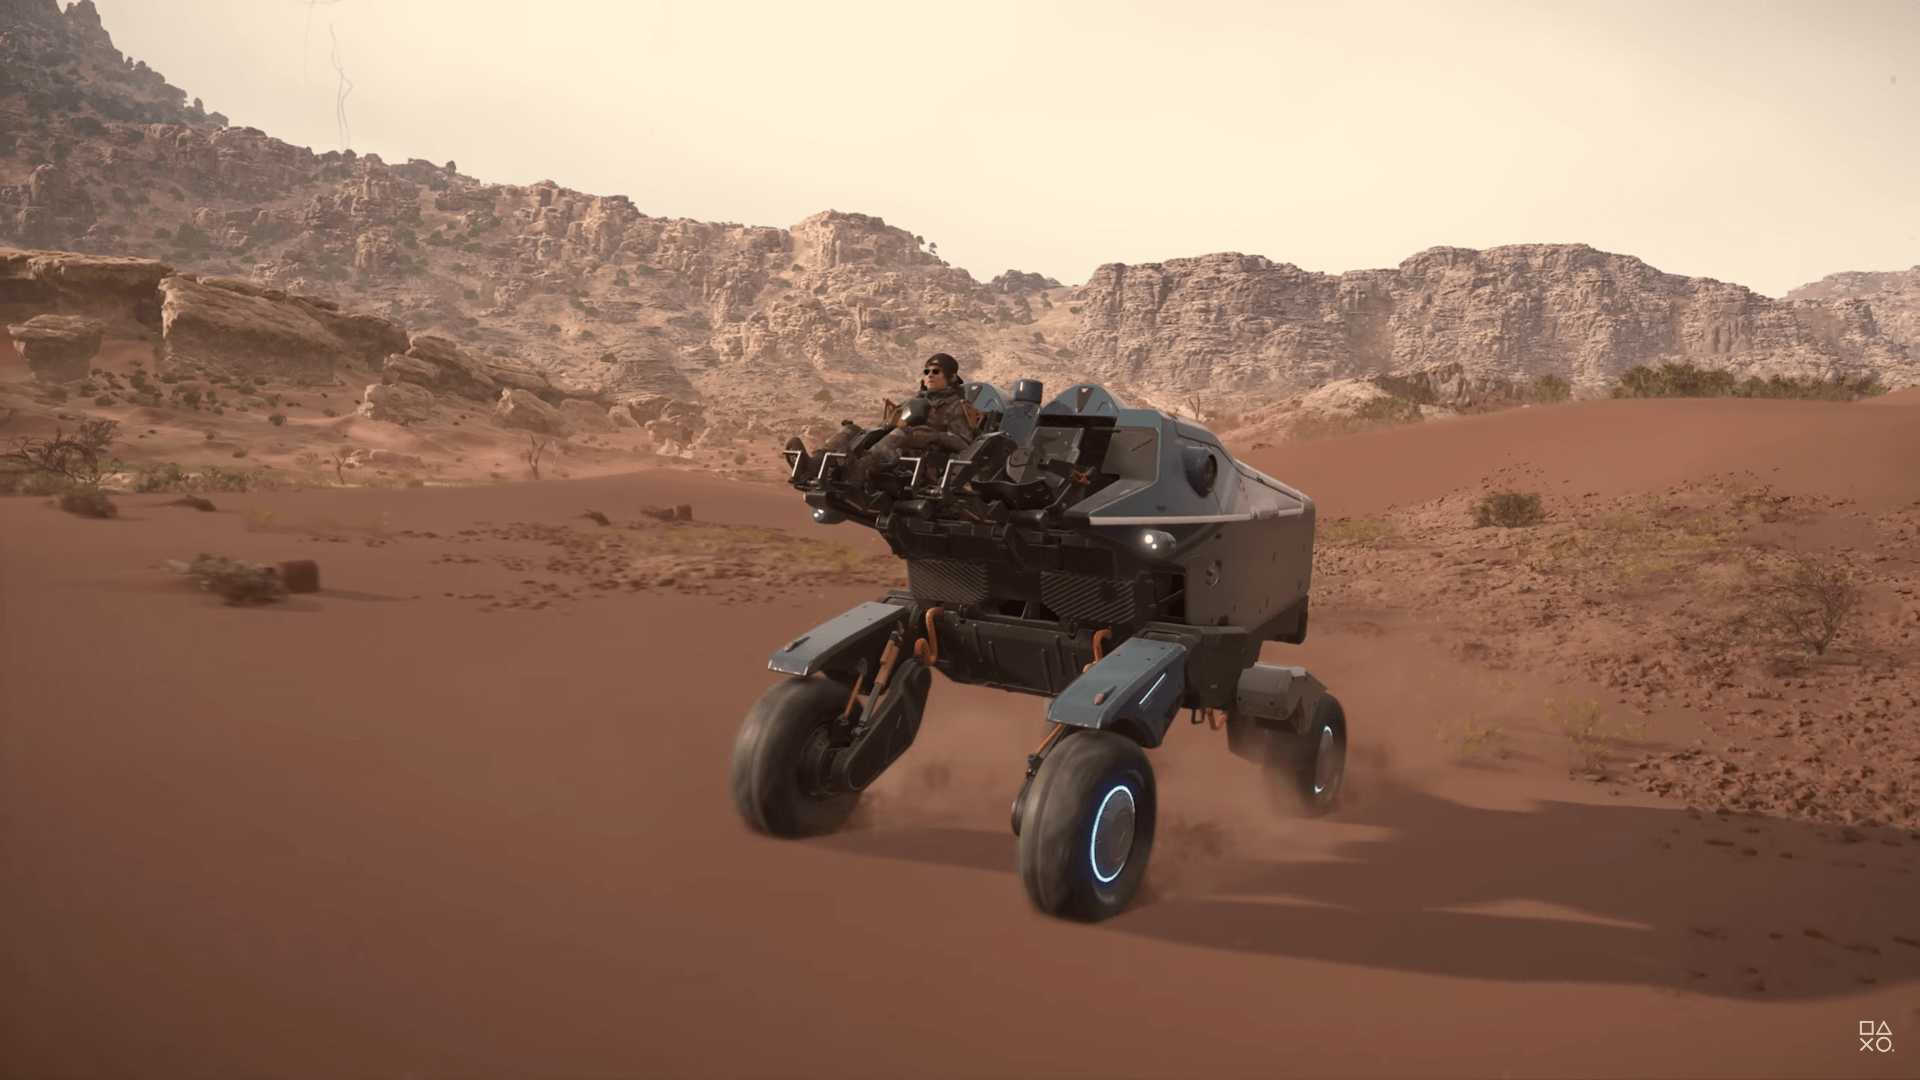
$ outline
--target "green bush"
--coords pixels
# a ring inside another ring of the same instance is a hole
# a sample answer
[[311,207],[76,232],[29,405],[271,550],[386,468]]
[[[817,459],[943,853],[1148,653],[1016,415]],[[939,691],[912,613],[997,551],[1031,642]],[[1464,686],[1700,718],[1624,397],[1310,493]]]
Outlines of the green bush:
[[1568,382],[1556,375],[1549,374],[1538,377],[1532,388],[1531,395],[1535,401],[1549,404],[1565,402],[1571,398],[1572,388]]
[[1732,397],[1848,401],[1886,393],[1886,388],[1873,377],[1838,377],[1831,381],[1810,378],[1794,379],[1776,375],[1765,379],[1750,377],[1741,382],[1729,371],[1699,369],[1689,362],[1663,364],[1657,369],[1639,365],[1626,370],[1612,391],[1614,398],[1688,397]]
[[1424,418],[1417,403],[1394,397],[1382,397],[1370,400],[1354,411],[1355,418],[1363,421],[1402,424],[1419,422]]
[[1533,525],[1546,519],[1539,494],[1511,492],[1499,492],[1486,495],[1474,509],[1475,527],[1521,527]]

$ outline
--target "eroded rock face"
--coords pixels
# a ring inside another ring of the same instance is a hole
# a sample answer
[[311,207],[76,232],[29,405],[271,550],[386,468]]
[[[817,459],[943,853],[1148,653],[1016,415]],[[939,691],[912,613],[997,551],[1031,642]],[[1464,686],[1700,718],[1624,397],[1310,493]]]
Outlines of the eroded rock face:
[[433,394],[424,387],[409,383],[378,383],[367,386],[362,403],[356,409],[357,415],[372,420],[407,425],[431,419],[435,414],[435,400]]
[[1826,306],[1836,306],[1848,300],[1868,305],[1873,325],[1888,339],[1907,348],[1912,355],[1920,356],[1920,265],[1904,271],[1884,272],[1849,272],[1832,275],[1789,292],[1785,299],[1801,304],[1809,314]]
[[426,361],[402,354],[395,354],[387,357],[382,367],[383,381],[390,383],[404,382],[430,388],[441,381],[441,368]]
[[335,367],[359,359],[358,349],[334,333],[319,308],[307,303],[224,287],[176,274],[161,280],[162,326],[169,355],[243,371],[269,372],[287,377],[319,378],[330,374]]
[[1900,383],[1920,380],[1920,367],[1905,347],[1880,335],[1867,305],[1846,301],[1817,306],[1771,300],[1734,284],[1661,273],[1639,260],[1578,245],[1518,245],[1479,251],[1439,247],[1413,256],[1397,268],[1324,275],[1254,256],[1220,254],[1156,264],[1102,266],[1082,290],[1085,321],[1073,344],[1092,376],[1169,392],[1298,390],[1334,380],[1457,364],[1467,381],[1525,383],[1545,374],[1558,374],[1586,393],[1603,393],[1628,366],[1684,360],[1745,375],[1809,377],[1874,374]]
[[509,388],[502,390],[493,414],[495,421],[505,427],[521,429],[537,434],[561,437],[568,433],[567,418],[555,407],[542,400],[530,391],[523,389]]
[[105,328],[100,321],[77,316],[39,315],[22,324],[7,326],[15,346],[25,358],[38,379],[49,382],[61,382],[86,378],[90,368],[90,362],[99,351]]
[[0,319],[18,324],[40,315],[80,316],[100,322],[111,337],[150,338],[158,332],[160,317],[158,282],[174,272],[170,265],[156,260],[64,252],[32,251],[0,247]]
[[605,407],[590,401],[577,398],[571,398],[561,401],[559,412],[571,428],[577,431],[607,433],[616,430],[616,423],[609,416]]

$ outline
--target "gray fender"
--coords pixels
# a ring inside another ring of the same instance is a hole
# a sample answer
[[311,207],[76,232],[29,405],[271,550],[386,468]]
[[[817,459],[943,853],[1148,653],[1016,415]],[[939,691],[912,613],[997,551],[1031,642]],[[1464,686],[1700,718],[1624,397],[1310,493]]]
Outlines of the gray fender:
[[1072,682],[1048,707],[1048,721],[1072,726],[1116,731],[1151,749],[1159,745],[1185,693],[1187,649],[1179,643],[1131,637]]
[[1261,733],[1299,734],[1304,732],[1315,709],[1327,692],[1326,687],[1305,669],[1256,663],[1242,672],[1238,683],[1234,708],[1229,715],[1227,729],[1230,750],[1240,756],[1260,761],[1268,743]]
[[771,655],[768,665],[769,670],[795,676],[808,676],[827,669],[852,668],[861,657],[879,653],[888,635],[908,617],[908,608],[896,604],[876,601],[864,603],[799,636]]

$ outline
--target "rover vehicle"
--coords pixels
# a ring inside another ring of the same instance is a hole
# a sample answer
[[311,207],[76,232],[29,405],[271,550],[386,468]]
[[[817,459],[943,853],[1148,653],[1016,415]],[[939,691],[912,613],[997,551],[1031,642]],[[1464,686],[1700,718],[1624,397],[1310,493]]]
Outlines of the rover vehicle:
[[[1039,381],[1020,380],[1009,398],[985,382],[964,385],[978,436],[959,452],[929,451],[872,471],[857,489],[848,479],[850,459],[881,438],[889,426],[867,430],[846,453],[787,451],[791,479],[822,523],[856,522],[877,531],[906,563],[909,583],[793,638],[771,656],[769,669],[787,675],[752,706],[737,737],[730,777],[738,810],[753,828],[776,837],[818,836],[841,826],[866,788],[911,745],[921,724],[934,670],[951,680],[1046,697],[1050,733],[1030,756],[1011,814],[1023,886],[1037,908],[1058,916],[1094,922],[1124,910],[1139,890],[1154,838],[1158,796],[1146,751],[1161,745],[1180,712],[1225,731],[1230,750],[1264,768],[1270,787],[1313,815],[1330,809],[1342,786],[1347,734],[1342,706],[1307,670],[1258,662],[1263,642],[1305,640],[1315,521],[1309,497],[1234,459],[1208,429],[1159,410],[1130,408],[1101,385],[1078,384],[1044,404]],[[925,416],[928,402],[916,398],[897,413],[909,425]]]

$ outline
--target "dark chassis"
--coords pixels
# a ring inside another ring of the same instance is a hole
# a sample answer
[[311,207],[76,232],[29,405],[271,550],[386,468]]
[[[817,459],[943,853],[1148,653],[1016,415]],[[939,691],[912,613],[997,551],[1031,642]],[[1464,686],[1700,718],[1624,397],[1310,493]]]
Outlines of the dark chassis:
[[[847,455],[789,450],[790,477],[822,524],[855,521],[878,531],[908,566],[909,587],[857,607],[795,638],[771,657],[769,668],[792,677],[770,688],[748,712],[732,755],[731,784],[737,807],[751,827],[778,838],[820,835],[842,826],[864,790],[913,743],[936,668],[950,680],[1049,697],[1050,734],[1033,754],[1012,810],[1022,882],[1034,904],[1049,914],[1092,921],[1124,911],[1140,887],[1154,836],[1157,793],[1145,750],[1159,746],[1180,710],[1226,731],[1231,751],[1262,766],[1270,788],[1313,815],[1331,808],[1343,780],[1347,732],[1342,707],[1306,670],[1258,663],[1264,641],[1299,643],[1306,637],[1315,509],[1309,497],[1233,459],[1209,430],[1157,410],[1130,409],[1100,385],[1078,384],[1043,406],[1040,382],[1021,379],[1010,401],[988,383],[965,384],[981,432],[962,452],[905,457],[856,489],[847,481]],[[915,398],[899,412],[909,424],[924,417],[927,401]],[[885,435],[884,427],[864,432],[854,455]]]

